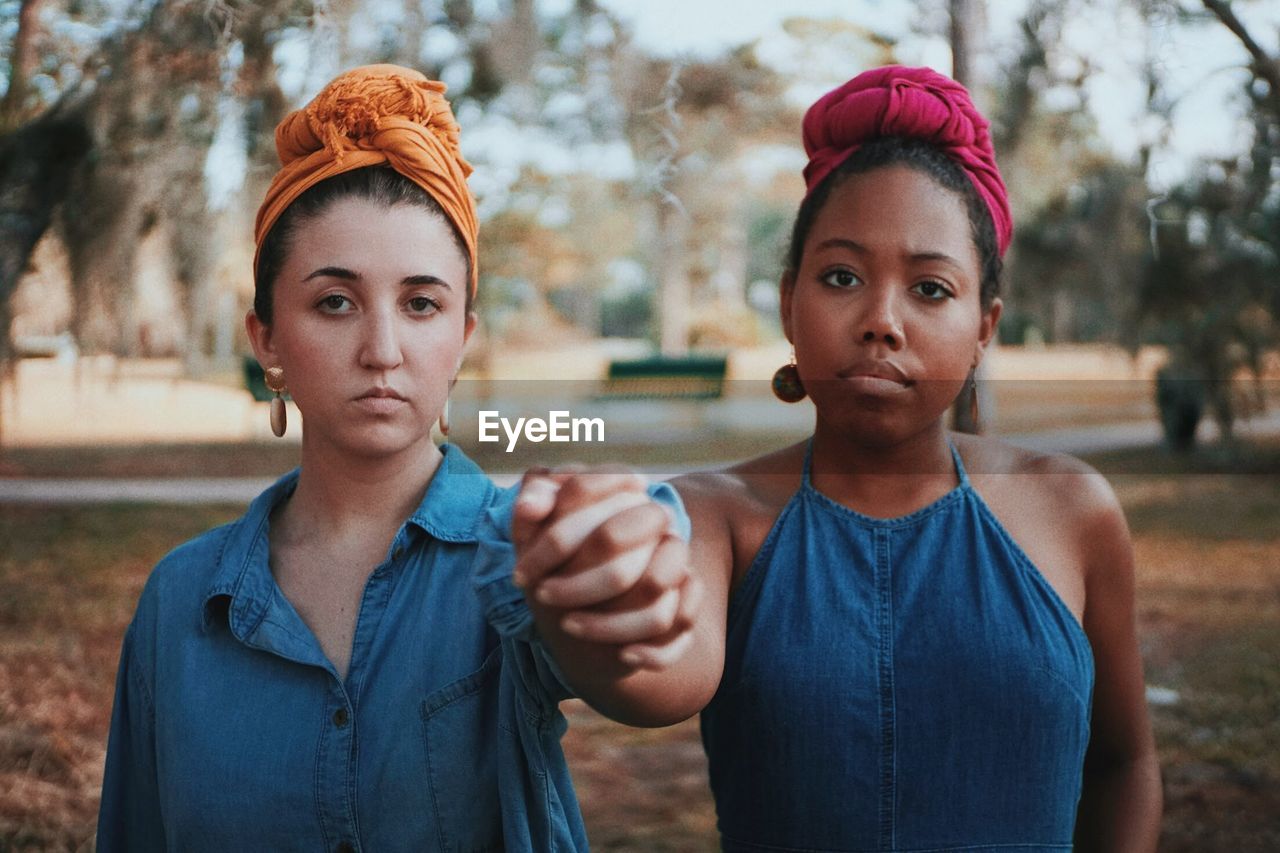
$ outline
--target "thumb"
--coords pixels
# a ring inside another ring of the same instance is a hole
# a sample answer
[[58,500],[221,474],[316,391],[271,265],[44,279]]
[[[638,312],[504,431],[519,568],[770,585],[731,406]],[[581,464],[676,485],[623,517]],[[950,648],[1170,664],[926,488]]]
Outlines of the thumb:
[[513,544],[519,549],[529,542],[539,527],[550,515],[555,507],[560,483],[549,477],[545,469],[531,469],[524,476],[513,510],[511,535]]

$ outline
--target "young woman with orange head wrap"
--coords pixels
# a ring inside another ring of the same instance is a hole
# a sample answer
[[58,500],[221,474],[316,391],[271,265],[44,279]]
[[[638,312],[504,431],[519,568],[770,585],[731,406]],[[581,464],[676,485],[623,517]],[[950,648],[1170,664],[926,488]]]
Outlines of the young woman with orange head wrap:
[[[106,765],[98,838],[100,851],[306,850],[311,851],[578,850],[587,844],[560,744],[565,677],[537,634],[499,530],[516,494],[499,489],[454,446],[438,449],[431,439],[475,324],[477,222],[454,119],[441,85],[407,69],[384,65],[356,69],[341,76],[276,129],[282,165],[257,216],[254,307],[245,324],[272,388],[290,393],[303,415],[301,465],[259,496],[241,519],[178,547],[152,572],[124,641]],[[570,680],[587,664],[605,685],[678,650],[688,630],[671,599],[688,601],[687,551],[661,502],[683,517],[671,490],[620,474],[597,477],[593,493],[613,502],[583,529],[581,569],[609,564],[623,549],[642,559],[630,582],[648,589],[598,616],[615,629],[611,646],[580,642],[547,625]],[[273,429],[285,430],[282,403],[273,407]],[[637,552],[632,539],[663,541]]]

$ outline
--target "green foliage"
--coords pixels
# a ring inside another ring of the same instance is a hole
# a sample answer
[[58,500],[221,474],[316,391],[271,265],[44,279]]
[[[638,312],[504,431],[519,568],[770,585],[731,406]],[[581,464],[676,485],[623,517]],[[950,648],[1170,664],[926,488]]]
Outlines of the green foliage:
[[1014,321],[1039,327],[1048,342],[1124,340],[1126,318],[1133,313],[1134,283],[1140,278],[1146,254],[1147,233],[1143,207],[1147,192],[1142,176],[1134,166],[1099,156],[1085,166],[1072,183],[1053,194],[1039,211],[1020,222],[1015,232],[1016,263],[1007,285],[1009,302],[1017,311]]
[[607,337],[642,338],[647,336],[652,322],[653,308],[651,295],[647,290],[634,289],[625,292],[619,296],[604,299],[601,304],[600,327],[600,335]]
[[1280,147],[1273,146],[1274,128],[1262,127],[1251,157],[1205,164],[1200,174],[1177,188],[1154,208],[1156,242],[1139,289],[1137,309],[1143,341],[1167,345],[1172,356],[1165,377],[1203,383],[1204,398],[1229,439],[1238,407],[1231,381],[1243,372],[1260,379],[1265,354],[1280,344],[1280,210],[1280,201],[1270,176],[1280,165]]

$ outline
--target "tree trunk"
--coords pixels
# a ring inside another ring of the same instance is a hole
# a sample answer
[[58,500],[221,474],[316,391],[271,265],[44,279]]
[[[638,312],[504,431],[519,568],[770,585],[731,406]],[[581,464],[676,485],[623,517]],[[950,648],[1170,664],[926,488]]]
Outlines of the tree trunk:
[[976,102],[978,95],[975,62],[983,47],[984,26],[982,0],[949,0],[950,18],[950,27],[949,36],[953,62],[952,77],[972,91]]
[[660,256],[656,261],[659,279],[658,296],[658,312],[660,323],[660,352],[668,356],[684,356],[688,351],[689,311],[689,289],[687,275],[684,265],[683,238],[684,218],[680,210],[667,200],[659,200],[658,205],[658,224]]
[[[80,114],[68,109],[65,115],[49,114],[0,139],[0,303],[7,307],[37,243],[48,228],[56,209],[69,191],[73,171],[88,152],[91,144],[88,131]],[[8,356],[8,324],[0,328],[0,363]]]
[[22,0],[18,15],[18,25],[11,51],[11,55],[8,88],[0,105],[0,133],[7,133],[19,127],[27,118],[26,101],[29,87],[28,83],[36,61],[34,43],[38,20],[39,7],[45,0]]
[[[953,61],[952,77],[970,90],[975,102],[979,100],[981,89],[975,59],[981,52],[985,27],[982,0],[949,0],[950,12],[950,38]],[[952,426],[956,431],[973,434],[982,432],[984,426],[993,421],[995,403],[988,379],[989,373],[987,366],[989,356],[979,366],[975,374],[977,401],[975,405],[970,391],[962,392],[952,407]]]

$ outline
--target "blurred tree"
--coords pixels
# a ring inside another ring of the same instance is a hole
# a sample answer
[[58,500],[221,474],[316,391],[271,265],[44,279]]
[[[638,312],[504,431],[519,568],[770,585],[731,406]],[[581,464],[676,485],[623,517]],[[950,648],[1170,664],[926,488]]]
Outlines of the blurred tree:
[[[1171,353],[1168,365],[1158,374],[1157,399],[1169,445],[1182,450],[1195,446],[1195,426],[1206,407],[1213,414],[1225,442],[1230,443],[1242,402],[1252,409],[1266,404],[1261,383],[1264,354],[1280,345],[1280,192],[1275,177],[1280,171],[1280,58],[1267,52],[1224,0],[1203,0],[1205,8],[1240,41],[1248,56],[1249,79],[1243,93],[1251,113],[1254,133],[1250,149],[1239,157],[1202,163],[1200,173],[1176,188],[1152,208],[1152,249],[1136,307],[1143,339],[1165,344]],[[1239,395],[1235,380],[1243,374],[1255,378],[1255,394]]]
[[[989,55],[985,6],[982,0],[947,0],[948,40],[952,50],[953,77],[970,89],[981,110],[991,118],[992,141],[1009,191],[1015,218],[1015,242],[1004,258],[1005,329],[1014,324],[1022,328],[1043,323],[1041,304],[1074,304],[1079,285],[1068,275],[1046,281],[1037,273],[1045,265],[1033,257],[1024,270],[1023,255],[1043,248],[1036,239],[1017,239],[1048,202],[1062,205],[1061,198],[1071,190],[1079,169],[1079,152],[1096,127],[1080,120],[1085,114],[1083,98],[1078,95],[1079,109],[1065,111],[1045,108],[1044,93],[1056,90],[1080,91],[1089,69],[1087,61],[1078,65],[1081,69],[1075,79],[1062,79],[1058,69],[1072,67],[1061,55],[1070,52],[1062,37],[1065,23],[1088,9],[1092,0],[1030,0],[1017,23],[1014,49],[999,62],[994,75],[984,71],[983,55]],[[990,365],[984,360],[977,371],[978,419],[967,394],[960,395],[952,409],[952,426],[961,432],[978,432],[995,422],[995,396],[986,381]],[[1071,289],[1049,293],[1054,286]]]
[[68,191],[73,170],[88,151],[91,143],[80,111],[65,100],[41,114],[38,95],[32,93],[30,82],[36,67],[37,48],[45,38],[37,16],[42,0],[22,0],[18,8],[14,39],[8,51],[8,87],[0,104],[0,375],[7,375],[9,359],[10,299],[36,245],[52,221],[55,210]]
[[657,337],[660,349],[667,354],[687,353],[698,312],[694,306],[711,304],[718,295],[733,311],[744,307],[750,257],[746,234],[751,220],[750,197],[740,191],[744,182],[753,178],[750,152],[757,147],[792,141],[800,119],[797,110],[786,101],[783,80],[777,72],[759,61],[753,45],[744,45],[718,59],[695,61],[634,60],[630,72],[615,76],[615,89],[626,116],[626,137],[640,168],[633,190],[632,209],[640,212],[649,253],[645,260],[656,280],[654,315],[658,321]]
[[1202,176],[1178,188],[1154,210],[1158,222],[1156,244],[1139,294],[1138,307],[1145,339],[1168,346],[1171,358],[1159,377],[1157,396],[1169,444],[1182,450],[1194,446],[1194,429],[1200,412],[1208,408],[1217,422],[1224,440],[1230,442],[1240,403],[1234,380],[1242,371],[1259,379],[1266,351],[1280,344],[1280,326],[1276,321],[1276,283],[1280,276],[1276,252],[1265,244],[1262,231],[1280,226],[1276,208],[1258,211],[1250,173],[1233,160],[1212,164]]
[[[983,81],[979,74],[979,65],[974,60],[981,53],[986,33],[985,9],[982,0],[948,0],[949,18],[949,40],[952,56],[952,77],[972,92],[976,98],[981,95]],[[983,427],[980,411],[986,411],[988,421],[993,417],[994,398],[985,381],[989,368],[979,364],[973,375],[974,386],[971,394],[961,394],[952,406],[951,419],[952,428],[960,432],[975,434],[981,432]]]
[[[1020,221],[1014,237],[1018,264],[1010,283],[1010,305],[1023,320],[1023,333],[1033,326],[1048,343],[1083,342],[1128,342],[1137,282],[1142,278],[1148,250],[1148,230],[1144,207],[1149,194],[1141,167],[1096,151],[1070,164],[1075,175],[1070,183],[1054,192],[1038,210]],[[1061,116],[1048,127],[1070,125],[1071,117]],[[1024,342],[1013,335],[1002,335],[1010,343]],[[1070,155],[1061,147],[1056,149],[1069,162]],[[1068,139],[1072,131],[1063,130],[1059,139]]]
[[[44,172],[62,174],[58,192],[37,191],[46,209],[39,229],[29,229],[28,249],[5,256],[19,271],[58,208],[59,235],[67,248],[73,296],[73,330],[83,350],[126,354],[146,347],[148,336],[133,310],[138,248],[151,234],[166,247],[177,289],[181,318],[177,318],[190,364],[206,352],[213,338],[210,295],[211,221],[204,189],[204,172],[217,121],[217,106],[231,57],[236,54],[251,119],[281,111],[270,52],[273,30],[287,22],[306,22],[310,4],[287,0],[248,4],[186,0],[125,5],[88,0],[49,10],[47,31],[33,13],[40,0],[24,0],[9,57],[11,67],[0,122],[8,131],[6,150],[43,161]],[[42,147],[19,144],[24,135],[56,120],[69,130],[65,140],[85,140],[84,157],[69,160],[66,152],[80,150],[67,144]],[[10,168],[6,157],[3,192],[9,198],[39,188],[31,169]],[[30,74],[32,44],[40,44],[38,75]],[[0,303],[7,305],[14,281],[0,282]],[[250,152],[258,142],[251,133]]]

